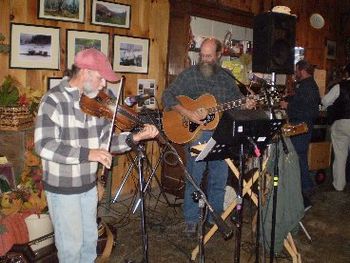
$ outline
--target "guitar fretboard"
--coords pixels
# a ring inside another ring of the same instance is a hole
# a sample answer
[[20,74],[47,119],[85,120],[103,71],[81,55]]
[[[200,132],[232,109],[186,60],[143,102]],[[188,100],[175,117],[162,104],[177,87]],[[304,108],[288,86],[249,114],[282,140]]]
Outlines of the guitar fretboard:
[[244,104],[245,104],[246,100],[246,98],[242,98],[234,101],[228,102],[222,104],[216,105],[218,106],[212,107],[207,109],[209,113],[223,112],[224,111],[239,107]]

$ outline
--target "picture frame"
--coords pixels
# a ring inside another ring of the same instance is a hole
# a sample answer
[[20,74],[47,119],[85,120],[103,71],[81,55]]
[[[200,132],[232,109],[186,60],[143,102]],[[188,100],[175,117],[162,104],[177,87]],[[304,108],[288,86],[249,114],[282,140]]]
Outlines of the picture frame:
[[117,72],[123,72],[148,74],[149,56],[149,39],[147,38],[132,37],[126,36],[114,35],[113,52],[113,70]]
[[131,6],[124,4],[105,1],[97,0],[93,0],[91,8],[91,24],[107,26],[125,28],[130,29],[131,11]]
[[[80,23],[84,23],[85,17],[85,0],[64,0],[60,1],[50,0],[38,0],[38,18],[45,19],[59,20]],[[59,3],[61,6],[59,7]]]
[[61,82],[63,78],[61,77],[47,77],[47,90],[48,90],[56,86]]
[[157,88],[156,81],[155,79],[138,79],[137,84],[137,93],[138,95],[142,95],[147,94],[150,98],[144,101],[138,102],[137,105],[137,109],[139,110],[144,107],[148,108],[149,109],[156,109],[156,92]]
[[328,39],[326,43],[327,53],[327,59],[335,60],[336,58],[336,41],[329,40]]
[[109,35],[108,33],[89,31],[67,30],[67,42],[67,68],[71,68],[71,67],[74,62],[74,58],[75,54],[83,49],[88,48],[95,48],[103,53],[108,57],[109,45]]
[[10,40],[11,38],[9,62],[10,68],[42,69],[50,69],[59,70],[60,66],[60,28],[56,27],[49,27],[15,23],[11,23]]

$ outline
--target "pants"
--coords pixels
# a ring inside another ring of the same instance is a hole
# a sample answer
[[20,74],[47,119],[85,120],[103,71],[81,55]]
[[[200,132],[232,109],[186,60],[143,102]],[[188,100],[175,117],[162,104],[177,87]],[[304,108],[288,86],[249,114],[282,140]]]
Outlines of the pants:
[[96,250],[98,237],[96,217],[97,217],[97,189],[95,186],[94,188],[85,193],[69,195],[58,194],[45,191],[47,197],[49,212],[54,227],[55,237],[55,243],[58,253],[59,263],[93,263],[97,256]]
[[333,173],[333,185],[336,190],[341,191],[345,188],[346,182],[346,166],[347,160],[350,144],[350,119],[342,119],[334,122],[331,128],[331,139],[334,152]]
[[[223,205],[225,192],[224,190],[226,185],[228,173],[228,167],[225,161],[221,160],[214,161],[208,161],[207,196],[209,202],[213,207],[214,211],[220,214],[223,212]],[[186,162],[187,169],[190,174],[193,178],[197,185],[199,186],[202,180],[203,176],[203,172],[205,171],[207,163],[202,161],[200,162],[196,162],[194,157],[190,156],[189,150],[192,145],[197,145],[200,141],[202,144],[206,142],[211,138],[212,132],[204,131],[200,137],[188,145],[189,149],[186,152]],[[184,218],[187,223],[197,223],[199,218],[199,212],[198,203],[195,203],[192,198],[192,194],[195,190],[192,184],[186,179],[186,185],[184,197]]]
[[302,193],[306,194],[310,193],[313,190],[314,184],[309,174],[308,159],[308,149],[311,138],[311,130],[313,130],[309,128],[309,132],[307,133],[291,137],[291,141],[299,158],[300,173],[301,179]]

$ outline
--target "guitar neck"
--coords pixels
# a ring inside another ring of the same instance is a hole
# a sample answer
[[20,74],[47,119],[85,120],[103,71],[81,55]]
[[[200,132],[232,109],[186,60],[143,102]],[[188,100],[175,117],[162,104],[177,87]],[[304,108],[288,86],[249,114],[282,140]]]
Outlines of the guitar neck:
[[246,98],[241,98],[243,99],[240,99],[232,101],[217,105],[218,106],[212,107],[211,107],[207,109],[209,114],[215,113],[217,112],[221,112],[235,108],[239,107],[245,104],[246,102]]

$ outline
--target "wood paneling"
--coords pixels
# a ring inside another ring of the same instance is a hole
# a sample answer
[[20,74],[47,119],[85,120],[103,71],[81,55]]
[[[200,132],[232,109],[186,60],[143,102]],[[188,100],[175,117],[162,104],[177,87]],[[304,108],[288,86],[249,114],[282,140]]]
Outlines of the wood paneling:
[[[167,83],[179,74],[185,66],[190,15],[198,16],[243,26],[251,26],[254,15],[270,10],[273,5],[284,5],[290,7],[293,14],[297,14],[297,44],[306,48],[306,57],[310,62],[330,71],[336,66],[344,63],[348,59],[344,54],[344,43],[346,38],[350,36],[350,13],[350,1],[322,0],[311,0],[307,1],[299,0],[182,0],[119,0],[115,2],[131,5],[131,20],[130,29],[117,28],[91,25],[91,0],[86,0],[86,9],[84,23],[75,23],[37,18],[37,0],[23,0],[19,1],[13,0],[0,0],[0,32],[4,34],[6,38],[5,43],[9,43],[10,31],[10,15],[14,16],[12,22],[61,27],[61,41],[60,60],[61,70],[56,71],[50,70],[38,70],[10,69],[8,63],[10,55],[0,53],[1,66],[0,71],[0,82],[7,73],[16,77],[23,87],[30,86],[45,92],[47,77],[56,76],[62,76],[66,63],[66,30],[70,29],[105,32],[110,34],[110,59],[112,59],[113,34],[150,38],[150,45],[149,70],[148,74],[126,74],[126,95],[136,94],[137,89],[136,84],[138,78],[149,78],[156,79],[158,86],[158,100]],[[337,40],[337,60],[327,60],[325,54],[325,39]],[[325,18],[326,24],[324,28],[318,30],[311,27],[309,21],[310,14],[318,12]],[[125,156],[121,156],[118,160],[118,167],[113,173],[115,179],[114,188],[117,183],[129,164],[125,161]],[[126,191],[134,190],[133,183],[127,183]],[[347,13],[348,20],[342,19]],[[156,150],[151,152],[156,156]]]

